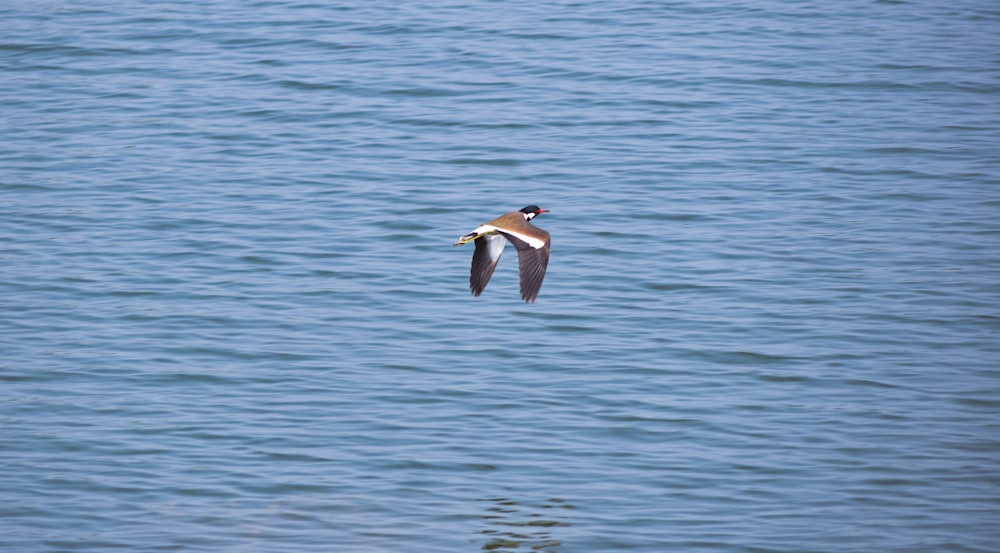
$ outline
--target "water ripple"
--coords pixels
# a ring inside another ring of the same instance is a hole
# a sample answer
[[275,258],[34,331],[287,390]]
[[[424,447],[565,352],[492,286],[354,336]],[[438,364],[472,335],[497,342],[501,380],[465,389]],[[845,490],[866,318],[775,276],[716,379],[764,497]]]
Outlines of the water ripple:
[[[1000,13],[979,0],[953,4],[873,2],[835,13],[818,2],[571,4],[515,2],[318,4],[259,1],[241,5],[106,3],[71,6],[16,4],[0,8],[4,143],[0,144],[1,442],[0,545],[5,551],[143,549],[382,552],[387,551],[992,551],[996,542],[997,358],[997,133],[994,33]],[[552,211],[535,222],[553,235],[553,258],[537,304],[519,301],[516,251],[508,248],[487,291],[477,299],[467,292],[471,250],[450,245],[472,226],[532,202]]]

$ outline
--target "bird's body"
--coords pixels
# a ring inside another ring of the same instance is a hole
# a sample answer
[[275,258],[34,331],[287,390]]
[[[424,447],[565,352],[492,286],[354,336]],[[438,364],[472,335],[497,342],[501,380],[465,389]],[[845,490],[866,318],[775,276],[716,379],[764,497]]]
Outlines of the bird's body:
[[461,245],[475,240],[475,248],[471,267],[470,288],[474,296],[480,296],[494,271],[506,242],[510,241],[518,251],[519,259],[521,297],[527,302],[534,302],[537,296],[544,278],[549,258],[550,248],[550,237],[548,232],[534,226],[530,222],[536,215],[548,212],[533,205],[514,212],[508,213],[480,226],[473,231],[461,237],[454,245]]

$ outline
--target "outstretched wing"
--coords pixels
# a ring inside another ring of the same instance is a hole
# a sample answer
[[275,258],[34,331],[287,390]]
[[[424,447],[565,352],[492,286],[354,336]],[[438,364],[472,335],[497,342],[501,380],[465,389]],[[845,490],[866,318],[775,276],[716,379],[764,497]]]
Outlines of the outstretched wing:
[[486,234],[475,239],[475,250],[472,261],[470,277],[470,288],[474,296],[478,296],[482,293],[491,277],[500,258],[506,242],[505,238],[498,234]]
[[519,259],[520,284],[521,296],[527,302],[534,302],[538,294],[545,275],[550,255],[550,244],[547,232],[544,240],[534,240],[533,242],[541,244],[537,247],[510,233],[498,231],[512,243],[518,251]]

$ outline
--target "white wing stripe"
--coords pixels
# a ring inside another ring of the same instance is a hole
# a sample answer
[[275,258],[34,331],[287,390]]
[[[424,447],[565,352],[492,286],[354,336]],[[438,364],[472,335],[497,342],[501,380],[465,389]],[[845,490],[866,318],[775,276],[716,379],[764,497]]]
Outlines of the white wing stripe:
[[[545,247],[545,241],[541,239],[524,234],[506,229],[499,229],[495,227],[490,227],[496,230],[501,231],[506,234],[508,234],[526,243],[533,248],[538,249]],[[485,228],[488,225],[484,225]]]

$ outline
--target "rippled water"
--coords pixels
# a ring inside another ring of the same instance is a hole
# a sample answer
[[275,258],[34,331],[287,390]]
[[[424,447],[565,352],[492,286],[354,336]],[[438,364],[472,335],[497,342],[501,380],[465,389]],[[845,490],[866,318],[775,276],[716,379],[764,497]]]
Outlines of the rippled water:
[[[664,552],[996,551],[1000,542],[1000,247],[999,8],[989,1],[705,2],[477,2],[456,3],[114,2],[11,2],[0,7],[0,310],[0,545],[4,551],[619,551]],[[552,211],[534,221],[553,235],[552,262],[537,304],[520,302],[514,251],[509,249],[482,298],[467,292],[471,248],[450,245],[476,225],[529,203]]]

